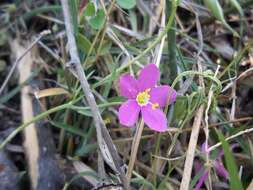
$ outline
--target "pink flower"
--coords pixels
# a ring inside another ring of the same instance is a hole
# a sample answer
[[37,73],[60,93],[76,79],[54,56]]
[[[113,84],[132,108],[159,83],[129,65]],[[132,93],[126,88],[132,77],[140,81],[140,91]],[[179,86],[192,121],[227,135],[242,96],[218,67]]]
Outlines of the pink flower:
[[[222,162],[222,156],[224,155],[224,151],[222,150],[220,150],[217,156],[212,160],[211,159],[212,166],[215,170],[219,176],[223,177],[226,179],[230,178],[229,177],[229,174],[225,168]],[[209,175],[209,172],[202,166],[201,165],[199,161],[195,161],[195,173],[202,172],[204,171],[203,175],[200,177],[194,189],[195,190],[200,190],[200,189]],[[204,142],[201,147],[201,151],[202,153],[206,153],[210,154],[209,150],[205,149],[208,148]],[[232,150],[233,148],[235,146],[232,146]]]
[[167,127],[167,120],[165,115],[160,108],[166,107],[167,100],[170,93],[169,103],[175,102],[177,94],[176,91],[169,86],[165,85],[159,86],[155,86],[160,77],[160,72],[158,68],[153,64],[149,64],[142,69],[139,76],[137,80],[132,77],[131,75],[127,74],[122,75],[119,82],[120,90],[120,94],[128,99],[119,109],[119,119],[121,124],[128,127],[133,127],[138,119],[140,111],[144,121],[148,127],[156,131],[162,132],[166,131]]

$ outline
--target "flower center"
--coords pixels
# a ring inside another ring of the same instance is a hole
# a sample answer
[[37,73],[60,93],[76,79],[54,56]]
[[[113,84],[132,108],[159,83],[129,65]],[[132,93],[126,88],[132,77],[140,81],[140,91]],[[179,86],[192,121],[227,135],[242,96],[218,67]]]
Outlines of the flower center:
[[150,89],[146,89],[145,91],[138,93],[136,100],[139,105],[142,106],[147,105],[149,102],[150,97],[149,93],[151,89],[149,88]]

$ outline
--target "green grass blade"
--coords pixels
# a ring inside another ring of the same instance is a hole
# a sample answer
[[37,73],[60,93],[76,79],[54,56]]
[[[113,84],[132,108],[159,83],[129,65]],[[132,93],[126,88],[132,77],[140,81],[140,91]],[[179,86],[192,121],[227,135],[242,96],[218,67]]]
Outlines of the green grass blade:
[[233,156],[228,143],[223,135],[220,131],[216,130],[216,132],[218,135],[220,142],[221,140],[223,151],[224,149],[224,154],[225,158],[226,166],[228,170],[230,179],[230,189],[235,190],[243,190],[243,188],[240,178],[239,180],[238,172],[235,160]]

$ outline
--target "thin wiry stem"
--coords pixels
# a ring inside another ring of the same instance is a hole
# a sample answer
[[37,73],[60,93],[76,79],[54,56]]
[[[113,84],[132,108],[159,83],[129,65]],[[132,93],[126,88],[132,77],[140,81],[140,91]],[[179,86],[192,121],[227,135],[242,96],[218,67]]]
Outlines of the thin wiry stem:
[[84,72],[82,67],[78,53],[77,47],[74,35],[73,26],[71,22],[71,16],[70,14],[68,0],[61,0],[62,7],[63,11],[66,30],[68,41],[69,49],[71,60],[67,66],[71,68],[77,75],[88,104],[90,107],[94,121],[96,129],[97,134],[97,138],[100,150],[106,163],[116,172],[119,174],[123,186],[127,189],[125,176],[121,162],[122,162],[117,152],[112,140],[100,114],[99,110],[94,97],[92,93]]
[[[244,130],[237,133],[231,136],[226,138],[225,141],[228,141],[240,136],[244,135],[245,134],[253,132],[253,128],[249,128],[249,129]],[[220,142],[216,144],[210,147],[209,147],[208,151],[211,151],[217,148],[223,144]]]
[[30,121],[26,123],[23,124],[14,130],[0,145],[0,150],[2,150],[7,143],[8,143],[19,133],[31,124],[44,118],[48,116],[49,114],[57,112],[61,110],[63,110],[69,108],[71,104],[75,103],[77,101],[71,101],[71,102],[55,107],[40,114],[36,116]]

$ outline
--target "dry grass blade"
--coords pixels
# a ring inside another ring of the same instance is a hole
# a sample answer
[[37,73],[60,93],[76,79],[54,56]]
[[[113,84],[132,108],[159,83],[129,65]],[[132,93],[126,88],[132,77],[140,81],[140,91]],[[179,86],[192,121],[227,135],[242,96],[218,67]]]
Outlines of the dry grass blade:
[[[73,165],[77,172],[80,173],[95,173],[95,171],[91,168],[82,162],[80,161],[73,161]],[[87,181],[93,186],[95,187],[99,182],[97,179],[89,175],[83,175],[82,177]]]
[[144,122],[145,121],[141,120],[140,124],[137,128],[137,130],[134,137],[133,142],[132,140],[131,154],[129,162],[127,174],[127,179],[129,185],[130,183],[130,182],[134,165],[136,158],[139,145],[142,133],[144,126]]
[[65,94],[70,95],[69,92],[62,88],[49,88],[47,89],[39,90],[34,92],[35,97],[38,99],[45,97],[60,95]]
[[[53,138],[51,135],[50,128],[44,127],[44,121],[31,124],[23,130],[25,155],[26,155],[28,161],[29,173],[32,185],[32,189],[42,189],[47,190],[53,188],[53,189],[61,187],[62,182],[62,175],[59,168],[58,163],[55,157],[55,151],[54,147]],[[22,119],[24,123],[28,122],[33,119],[35,114],[36,115],[41,112],[40,105],[34,98],[31,94],[33,90],[30,84],[22,88],[21,93],[21,101]],[[20,62],[19,68],[19,82],[22,83],[28,79],[32,73],[32,69],[34,65],[35,49],[31,49],[23,58]],[[12,49],[18,58],[27,50],[15,39],[12,44]],[[48,141],[44,141],[46,137]],[[35,85],[35,82],[32,83]]]
[[180,190],[184,190],[189,189],[189,185],[190,183],[192,170],[194,157],[195,157],[195,152],[198,139],[199,132],[202,118],[204,113],[204,105],[201,105],[198,109],[193,123],[191,135],[187,151],[186,156],[186,160],[185,160],[183,176],[181,181]]
[[[37,135],[35,127],[35,124],[33,123],[23,130],[24,135],[25,139],[24,144],[26,155],[27,156],[32,186],[34,190],[35,189],[37,188],[39,178],[39,174],[37,162],[39,158],[39,144]],[[19,79],[20,84],[27,80],[31,74],[33,62],[31,52],[30,50],[26,52],[26,49],[20,45],[17,41],[18,40],[14,40],[12,44],[12,49],[16,51],[15,52],[17,57],[24,55],[20,62],[19,67],[18,66],[20,76]],[[21,106],[23,121],[25,123],[29,121],[34,117],[33,112],[32,97],[30,96],[31,90],[30,86],[24,86],[21,92]]]

